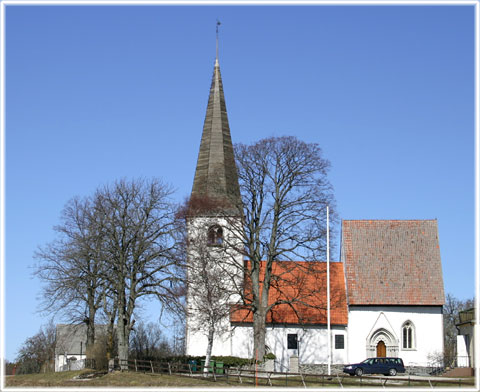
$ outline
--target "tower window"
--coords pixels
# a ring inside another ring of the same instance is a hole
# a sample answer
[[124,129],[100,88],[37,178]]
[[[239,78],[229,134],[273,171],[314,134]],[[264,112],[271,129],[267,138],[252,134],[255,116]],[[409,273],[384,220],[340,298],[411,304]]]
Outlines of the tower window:
[[216,225],[209,228],[208,233],[207,241],[208,245],[215,246],[219,246],[223,244],[223,230],[220,226]]

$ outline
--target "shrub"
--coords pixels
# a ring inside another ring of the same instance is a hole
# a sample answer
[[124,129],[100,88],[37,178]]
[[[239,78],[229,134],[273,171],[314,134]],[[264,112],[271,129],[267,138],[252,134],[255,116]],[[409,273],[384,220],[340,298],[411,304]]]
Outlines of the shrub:
[[236,357],[232,356],[212,356],[212,358],[216,361],[223,362],[224,366],[227,367],[238,367],[254,363],[254,359]]
[[[100,370],[104,370],[108,369],[107,348],[107,341],[106,336],[101,335],[96,338],[95,342],[92,346],[87,348],[87,359],[93,359],[94,363],[95,369]],[[92,364],[87,362],[86,367],[93,367]]]

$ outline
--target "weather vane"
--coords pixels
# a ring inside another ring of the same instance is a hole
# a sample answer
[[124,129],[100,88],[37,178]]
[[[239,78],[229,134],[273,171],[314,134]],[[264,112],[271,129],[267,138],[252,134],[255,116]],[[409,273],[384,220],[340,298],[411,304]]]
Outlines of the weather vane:
[[221,23],[218,19],[217,17],[216,22],[216,58],[218,62],[218,33],[219,29],[218,28],[221,24]]

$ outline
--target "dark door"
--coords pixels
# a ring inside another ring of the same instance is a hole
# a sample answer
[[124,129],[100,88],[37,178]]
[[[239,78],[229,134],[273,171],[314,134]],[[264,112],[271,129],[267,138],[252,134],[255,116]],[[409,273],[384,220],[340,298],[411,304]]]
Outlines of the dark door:
[[377,355],[377,357],[386,357],[386,346],[384,342],[382,341],[380,341],[377,345],[376,349]]

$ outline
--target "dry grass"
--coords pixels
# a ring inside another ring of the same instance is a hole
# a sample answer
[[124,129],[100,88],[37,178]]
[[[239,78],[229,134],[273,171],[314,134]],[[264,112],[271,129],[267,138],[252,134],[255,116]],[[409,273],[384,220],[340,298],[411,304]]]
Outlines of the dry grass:
[[184,376],[145,373],[123,372],[114,372],[103,376],[90,379],[75,379],[75,377],[87,371],[71,371],[69,372],[49,373],[41,374],[19,375],[6,377],[5,382],[5,387],[71,387],[75,388],[82,387],[132,387],[136,388],[143,387],[204,387],[208,388],[223,387],[231,387],[225,382],[221,381],[205,380],[201,378]]
[[[9,388],[22,387],[69,387],[76,389],[83,387],[93,388],[98,387],[126,387],[139,388],[146,387],[169,388],[182,388],[186,387],[199,388],[217,388],[254,387],[254,379],[243,378],[243,383],[239,385],[237,377],[230,377],[228,385],[225,379],[218,378],[216,383],[211,379],[204,379],[200,377],[193,377],[174,375],[127,372],[115,372],[90,379],[76,379],[75,377],[83,373],[92,373],[92,371],[83,370],[78,371],[25,375],[9,376],[5,378],[5,386]],[[307,377],[308,387],[313,388],[339,388],[338,382],[335,378],[325,377],[324,381]],[[344,387],[349,388],[356,388],[360,387],[358,378],[345,377],[341,380]],[[288,387],[303,387],[302,380],[298,377],[288,377]],[[382,388],[381,384],[367,378],[362,383],[362,387]],[[271,379],[273,386],[285,388],[286,381],[283,377]],[[474,378],[462,380],[462,388],[473,387]],[[391,388],[409,386],[405,383],[398,383],[392,380],[386,385]],[[430,387],[429,383],[419,382],[412,383],[412,387],[421,388]],[[259,379],[259,387],[269,387],[267,380]],[[450,385],[443,384],[436,387],[458,388],[458,384]],[[471,383],[468,387],[465,382]]]

